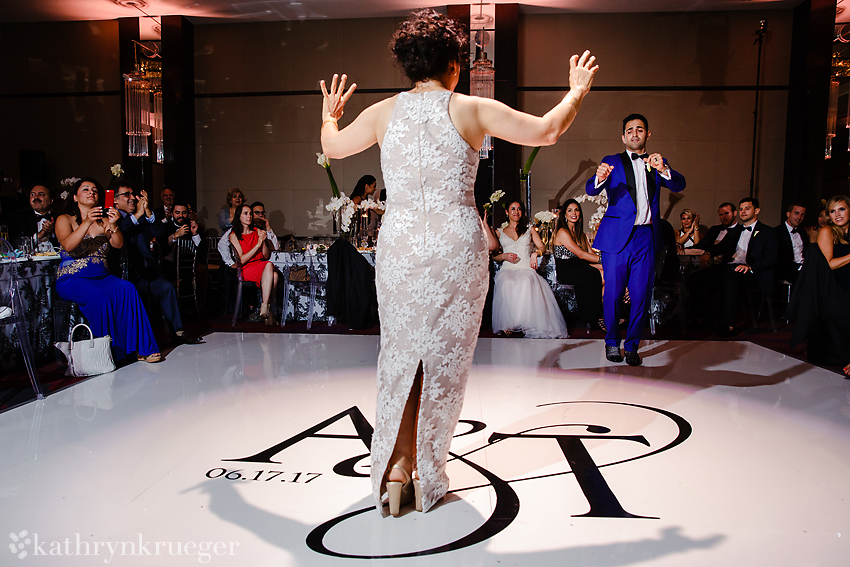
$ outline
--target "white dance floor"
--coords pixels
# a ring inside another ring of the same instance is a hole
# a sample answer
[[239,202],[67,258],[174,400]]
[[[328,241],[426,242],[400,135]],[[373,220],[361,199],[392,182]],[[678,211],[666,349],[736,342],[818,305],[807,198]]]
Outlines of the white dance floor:
[[850,544],[850,380],[750,343],[661,341],[643,345],[644,367],[608,364],[600,340],[480,339],[448,470],[453,492],[427,515],[408,510],[401,518],[382,518],[373,506],[368,471],[368,444],[375,413],[375,371],[379,337],[359,336],[215,333],[201,346],[181,346],[159,365],[137,364],[80,383],[45,399],[0,414],[0,532],[4,541],[0,565],[86,566],[91,565],[168,566],[202,564],[236,566],[414,565],[483,566],[831,566],[848,564]]

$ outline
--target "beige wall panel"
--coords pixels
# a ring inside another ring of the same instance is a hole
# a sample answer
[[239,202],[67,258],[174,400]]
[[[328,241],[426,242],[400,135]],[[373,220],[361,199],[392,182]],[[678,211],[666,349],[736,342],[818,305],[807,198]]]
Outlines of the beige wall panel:
[[0,114],[0,132],[15,134],[0,136],[0,169],[6,176],[17,180],[20,176],[18,150],[23,149],[44,151],[47,159],[47,182],[54,188],[58,188],[59,181],[67,177],[89,175],[105,182],[109,179],[109,166],[121,160],[120,143],[120,97],[102,97],[9,99],[2,102],[3,110]]
[[[748,12],[653,14],[597,14],[522,16],[520,23],[520,87],[567,85],[568,55],[588,46],[598,56],[602,68],[596,86],[683,86],[752,85],[757,54],[751,39],[759,18],[768,16],[770,33],[765,47],[763,84],[787,84],[791,21],[791,12]],[[748,193],[754,91],[599,91],[590,94],[574,126],[555,146],[542,150],[533,169],[533,212],[582,191],[602,156],[622,150],[621,119],[632,111],[644,112],[650,120],[653,136],[650,148],[662,152],[689,180],[689,189],[669,210],[675,221],[682,207],[694,208],[713,221],[717,202],[737,199]],[[324,209],[331,193],[325,172],[315,163],[315,153],[321,151],[319,140],[321,97],[310,95],[197,99],[199,169],[199,200],[220,207],[225,189],[239,184],[246,192],[268,192],[267,208],[281,211],[284,227],[274,226],[279,233],[330,234],[330,216]],[[334,72],[348,74],[362,89],[402,87],[405,83],[387,48],[398,18],[196,26],[196,83],[198,92],[317,91],[319,79],[329,80]],[[757,182],[774,185],[782,181],[787,91],[763,92]],[[339,188],[348,195],[361,174],[374,174],[383,189],[377,146],[364,153],[331,163]],[[520,108],[541,116],[564,96],[558,92],[520,92]],[[347,124],[369,105],[388,95],[356,93],[349,102],[341,126]],[[635,30],[660,29],[637,45]],[[776,217],[775,203],[764,203],[765,213]]]
[[207,25],[193,27],[195,51],[194,63],[195,93],[244,92],[245,76],[244,53],[246,49],[244,37],[252,27],[263,24],[228,24],[226,25]]
[[118,40],[118,22],[109,21],[36,23],[26,24],[0,24],[0,76],[5,78],[0,84],[0,94],[113,91],[121,88],[117,46]]
[[246,98],[213,98],[211,99],[196,99],[196,145],[200,147],[210,144],[240,144],[254,142],[244,136],[244,124],[245,120],[244,111],[246,104]]
[[[786,84],[788,80],[792,11],[759,10],[731,12],[527,15],[520,19],[520,83],[529,86],[568,85],[569,57],[588,48],[596,57],[601,69],[595,80],[598,86],[738,85],[754,83],[757,60],[757,46],[753,46],[753,35],[761,18],[768,17],[769,32],[764,49],[763,84]],[[706,93],[706,101],[717,98],[711,93]]]

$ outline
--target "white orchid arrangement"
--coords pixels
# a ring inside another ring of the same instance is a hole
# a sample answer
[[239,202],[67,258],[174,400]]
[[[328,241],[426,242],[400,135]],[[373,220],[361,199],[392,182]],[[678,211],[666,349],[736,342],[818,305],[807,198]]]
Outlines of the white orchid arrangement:
[[599,195],[593,196],[583,194],[575,197],[575,200],[580,203],[587,202],[592,202],[598,205],[596,212],[592,215],[588,221],[588,227],[591,232],[596,231],[607,209],[608,201],[606,190],[602,190]]
[[324,207],[330,212],[334,213],[343,207],[347,204],[351,202],[349,198],[343,193],[338,196],[332,197],[328,204]]
[[538,212],[534,215],[534,219],[544,224],[548,224],[555,220],[556,216],[551,211],[546,210]]
[[484,204],[484,210],[490,211],[493,205],[501,200],[505,195],[504,191],[496,190],[491,195],[488,202]]
[[351,222],[357,210],[358,206],[349,200],[348,201],[342,211],[341,220],[341,226],[340,228],[342,232],[349,232],[351,228]]
[[335,198],[339,198],[341,194],[336,183],[331,170],[329,158],[322,153],[316,153],[317,157],[317,163],[325,169],[328,176],[332,191],[332,196]]
[[369,199],[361,201],[359,208],[363,210],[368,210],[372,209],[381,210],[386,210],[386,201],[368,200]]
[[121,177],[124,173],[124,171],[120,163],[115,163],[110,169],[112,176],[117,177]]

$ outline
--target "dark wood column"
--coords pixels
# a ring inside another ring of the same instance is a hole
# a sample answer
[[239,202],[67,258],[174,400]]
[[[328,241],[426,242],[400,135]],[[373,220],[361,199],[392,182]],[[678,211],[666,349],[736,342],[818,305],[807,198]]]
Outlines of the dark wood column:
[[194,61],[193,24],[184,16],[162,16],[162,60],[164,168],[164,187],[172,190],[195,207],[197,203],[196,182],[195,121],[194,88]]
[[[518,107],[518,3],[496,4],[495,18],[496,22],[494,63],[495,71],[495,99],[515,109]],[[507,199],[519,199],[519,174],[521,154],[521,147],[496,138],[494,142],[494,190],[504,190]],[[528,211],[529,216],[534,211]]]
[[793,202],[802,202],[814,216],[820,208],[820,199],[825,197],[824,184],[826,131],[836,0],[806,0],[795,9],[792,37],[790,80],[786,136],[785,163],[783,191],[783,209]]

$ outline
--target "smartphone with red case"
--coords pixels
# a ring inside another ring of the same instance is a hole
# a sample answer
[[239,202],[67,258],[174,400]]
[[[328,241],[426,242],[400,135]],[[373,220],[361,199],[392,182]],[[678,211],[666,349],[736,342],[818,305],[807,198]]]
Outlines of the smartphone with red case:
[[107,189],[105,192],[105,196],[104,209],[110,209],[114,207],[114,191]]

